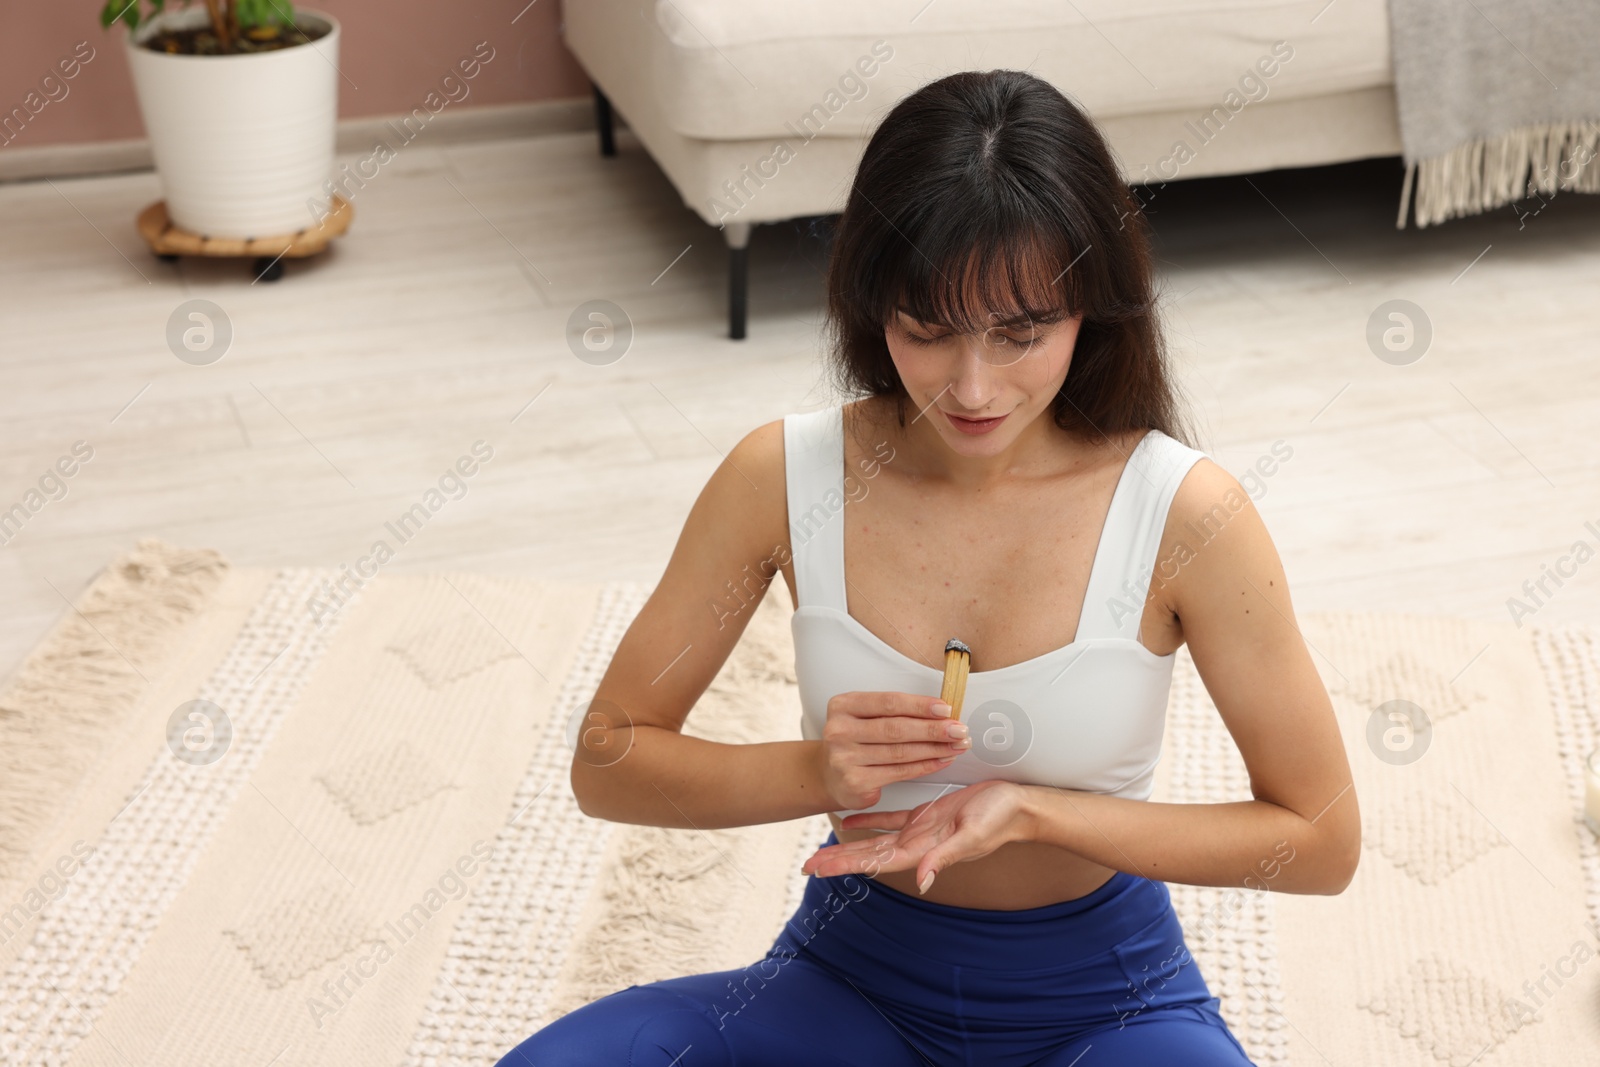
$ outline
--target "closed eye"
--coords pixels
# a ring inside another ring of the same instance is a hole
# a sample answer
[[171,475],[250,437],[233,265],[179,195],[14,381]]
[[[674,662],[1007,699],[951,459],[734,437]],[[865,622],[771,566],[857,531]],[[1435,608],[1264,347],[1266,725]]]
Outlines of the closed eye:
[[[1038,329],[1031,331],[1009,331],[1001,327],[992,327],[988,334],[989,343],[1003,345],[1008,342],[1013,345],[1028,347],[1040,340],[1046,331]],[[907,323],[902,323],[900,328],[902,333],[911,343],[921,346],[930,346],[951,337],[952,332],[934,335],[925,335],[914,332]]]
[[1020,337],[1007,333],[1000,333],[995,336],[1001,339],[1010,341],[1014,344],[1026,346],[1031,344],[1038,340],[1039,335],[1035,334],[1024,337]]

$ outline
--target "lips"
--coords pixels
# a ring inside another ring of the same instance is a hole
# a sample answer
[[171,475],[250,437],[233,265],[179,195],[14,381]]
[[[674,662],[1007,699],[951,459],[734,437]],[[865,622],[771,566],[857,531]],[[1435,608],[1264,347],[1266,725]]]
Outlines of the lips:
[[941,410],[955,427],[964,433],[971,434],[983,434],[991,431],[1004,421],[1006,415],[997,416],[985,419],[969,419]]

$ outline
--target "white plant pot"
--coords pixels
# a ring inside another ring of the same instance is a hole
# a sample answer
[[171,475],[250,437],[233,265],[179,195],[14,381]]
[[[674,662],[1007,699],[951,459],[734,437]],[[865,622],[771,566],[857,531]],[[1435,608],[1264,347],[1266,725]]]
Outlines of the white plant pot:
[[296,23],[327,28],[327,34],[313,41],[262,53],[201,56],[155,52],[139,44],[163,28],[190,28],[209,21],[204,5],[166,12],[142,24],[124,41],[139,104],[171,220],[181,228],[206,236],[246,238],[294,233],[316,222],[310,204],[323,202],[333,163],[337,113],[339,22],[326,14],[296,8]]

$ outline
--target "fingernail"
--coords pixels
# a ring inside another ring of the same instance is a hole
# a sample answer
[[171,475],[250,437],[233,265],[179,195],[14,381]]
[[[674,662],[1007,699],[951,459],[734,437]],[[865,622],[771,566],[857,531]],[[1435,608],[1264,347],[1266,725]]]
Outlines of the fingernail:
[[947,736],[958,739],[970,737],[970,728],[965,724],[958,722],[953,722],[947,726]]
[[933,704],[931,707],[932,712],[936,715],[947,717],[952,709],[950,705],[941,701]]
[[924,877],[919,885],[919,894],[925,894],[933,882],[935,875],[935,871],[930,870]]

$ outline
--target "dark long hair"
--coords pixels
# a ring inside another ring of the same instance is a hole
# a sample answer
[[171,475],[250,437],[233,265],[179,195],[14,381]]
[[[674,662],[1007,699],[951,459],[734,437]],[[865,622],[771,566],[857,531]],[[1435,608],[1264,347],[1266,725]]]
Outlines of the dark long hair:
[[1139,428],[1157,429],[1194,447],[1182,426],[1156,307],[1148,227],[1099,130],[1079,107],[1048,82],[1021,70],[958,72],[931,82],[899,101],[873,132],[834,230],[829,258],[825,328],[831,377],[846,394],[894,397],[901,427],[909,398],[885,344],[885,326],[899,306],[918,321],[962,332],[982,332],[990,311],[1020,309],[1036,324],[1084,315],[1065,382],[1052,403],[1055,424],[1087,442]]

